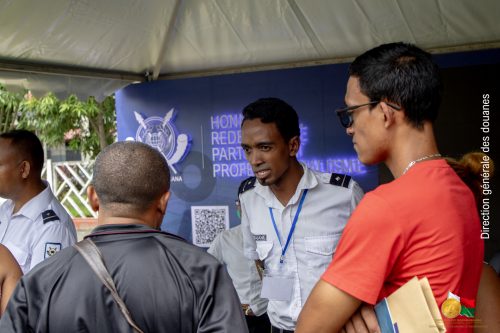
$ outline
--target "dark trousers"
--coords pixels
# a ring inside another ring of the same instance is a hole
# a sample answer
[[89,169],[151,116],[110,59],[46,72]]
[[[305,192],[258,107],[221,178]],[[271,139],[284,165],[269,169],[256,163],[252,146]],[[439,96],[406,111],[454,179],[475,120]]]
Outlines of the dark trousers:
[[247,325],[248,327],[249,333],[267,333],[271,332],[271,326],[267,313],[262,314],[264,315],[258,316],[245,316]]

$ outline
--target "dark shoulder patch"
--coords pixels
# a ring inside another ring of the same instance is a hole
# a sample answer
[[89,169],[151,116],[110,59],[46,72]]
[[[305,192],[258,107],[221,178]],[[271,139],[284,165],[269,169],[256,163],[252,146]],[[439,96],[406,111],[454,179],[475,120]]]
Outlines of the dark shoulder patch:
[[343,174],[332,173],[331,176],[330,180],[330,184],[338,186],[340,186],[348,188],[351,178],[351,176]]
[[247,191],[255,187],[256,177],[249,177],[241,182],[238,189],[238,196]]
[[53,210],[47,210],[43,212],[42,215],[43,222],[44,224],[48,222],[59,220],[59,218]]

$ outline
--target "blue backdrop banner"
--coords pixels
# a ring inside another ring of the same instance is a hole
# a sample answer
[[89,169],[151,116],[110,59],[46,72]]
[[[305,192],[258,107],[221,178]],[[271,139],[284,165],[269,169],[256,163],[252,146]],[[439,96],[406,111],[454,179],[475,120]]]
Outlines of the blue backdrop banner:
[[353,149],[351,139],[340,125],[333,109],[344,105],[343,100],[347,78],[347,65],[328,65],[314,67],[185,79],[159,81],[131,85],[117,92],[116,97],[118,140],[133,140],[148,143],[161,151],[171,166],[172,182],[172,196],[162,228],[185,238],[200,246],[208,246],[217,233],[228,227],[240,224],[234,208],[239,183],[253,174],[241,148],[241,110],[248,104],[261,97],[278,97],[292,105],[299,115],[301,131],[301,148],[298,159],[318,171],[349,174],[367,191],[376,187],[378,179],[376,167],[367,167],[360,163]]

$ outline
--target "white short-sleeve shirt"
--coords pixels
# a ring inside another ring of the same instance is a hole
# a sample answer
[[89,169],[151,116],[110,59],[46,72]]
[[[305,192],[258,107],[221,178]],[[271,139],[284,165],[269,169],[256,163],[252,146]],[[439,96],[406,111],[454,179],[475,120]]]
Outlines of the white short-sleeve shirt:
[[16,259],[20,266],[24,274],[31,270],[35,265],[58,252],[63,248],[73,245],[77,238],[76,229],[71,218],[64,208],[53,194],[49,186],[47,184],[46,188],[21,207],[17,213],[13,214],[14,204],[12,200],[8,200],[0,206],[0,242],[7,247]]
[[260,298],[260,292],[262,287],[262,283],[254,261],[243,256],[243,241],[241,229],[241,224],[221,233],[215,238],[207,252],[211,254],[218,259],[221,263],[225,264],[228,272],[242,304],[249,304],[252,311],[255,315],[259,316],[265,313],[267,308],[268,299]]
[[264,261],[267,268],[278,268],[282,249],[271,219],[269,208],[272,209],[277,228],[284,246],[304,190],[308,189],[295,229],[282,264],[286,271],[294,275],[294,288],[291,302],[270,300],[268,304],[268,314],[273,326],[288,330],[294,330],[298,316],[312,289],[331,261],[341,234],[352,212],[363,196],[363,192],[357,183],[348,176],[342,175],[316,172],[303,165],[304,173],[295,192],[287,205],[283,206],[268,187],[255,182],[253,187],[249,186],[240,196],[242,212],[242,228],[244,244],[244,253],[247,258]]

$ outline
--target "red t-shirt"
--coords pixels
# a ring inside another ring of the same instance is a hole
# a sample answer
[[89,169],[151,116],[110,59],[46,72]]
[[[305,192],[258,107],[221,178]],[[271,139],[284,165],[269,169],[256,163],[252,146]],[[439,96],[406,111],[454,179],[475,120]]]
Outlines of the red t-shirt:
[[[484,245],[480,237],[481,227],[474,197],[471,191],[460,179],[444,159],[419,162],[404,175],[388,184],[382,185],[364,197],[349,220],[340,240],[332,262],[322,277],[323,280],[367,303],[374,304],[390,294],[415,276],[428,278],[439,308],[447,298],[449,291],[463,298],[475,301],[482,267]],[[444,317],[449,332],[451,325]],[[453,332],[462,331],[468,332],[473,330],[453,330]]]

